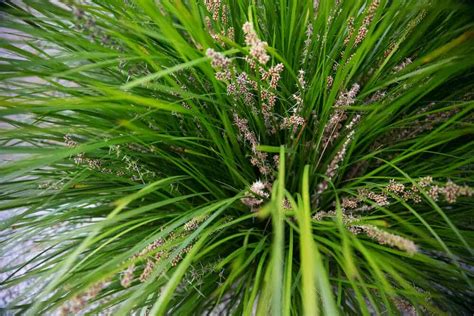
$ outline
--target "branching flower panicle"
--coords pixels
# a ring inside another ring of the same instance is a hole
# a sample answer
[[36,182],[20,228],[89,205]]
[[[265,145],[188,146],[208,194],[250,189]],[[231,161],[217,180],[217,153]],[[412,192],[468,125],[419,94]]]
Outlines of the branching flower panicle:
[[328,179],[324,179],[317,187],[316,196],[317,196],[324,192],[327,188],[330,180],[335,176],[340,164],[344,158],[349,144],[352,140],[354,135],[354,131],[352,129],[347,136],[341,148],[336,154],[329,164],[327,169],[325,175]]
[[310,54],[310,49],[312,42],[313,32],[313,26],[311,22],[309,22],[307,26],[305,34],[306,34],[306,38],[304,42],[304,46],[302,56],[302,62],[307,61],[305,60],[310,59],[312,58],[312,54]]
[[[250,48],[250,55],[261,64],[264,65],[269,61],[270,57],[267,53],[266,50],[268,44],[265,42],[260,40],[257,35],[253,27],[253,23],[247,22],[242,26],[245,36],[245,42]],[[255,64],[250,61],[250,65],[255,69]]]
[[272,172],[272,168],[268,166],[267,160],[268,154],[258,150],[259,143],[255,134],[250,130],[248,126],[248,122],[246,119],[240,118],[238,114],[234,113],[233,117],[235,126],[238,128],[240,134],[244,139],[246,141],[251,145],[252,154],[251,161],[252,165],[256,166],[259,170],[262,175],[270,176]]
[[247,206],[250,207],[251,211],[257,211],[259,207],[261,207],[265,201],[266,201],[270,198],[271,186],[269,183],[263,182],[257,179],[250,187],[246,195],[241,200],[242,203]]
[[[418,248],[414,242],[401,236],[384,231],[373,225],[369,224],[360,224],[361,218],[343,213],[342,216],[342,221],[349,231],[356,235],[364,233],[370,238],[382,245],[386,245],[397,248],[408,253],[409,255],[413,255],[418,252]],[[320,211],[313,216],[313,220],[320,221],[328,217],[336,217],[337,213],[334,211],[324,212],[326,211]]]
[[206,55],[211,58],[211,63],[212,67],[220,71],[216,73],[216,78],[219,80],[231,80],[231,72],[230,68],[231,60],[223,55],[222,53],[217,52],[214,50],[210,48],[209,47],[206,51]]
[[266,71],[262,68],[260,68],[261,76],[262,80],[266,80],[270,79],[270,87],[273,89],[277,89],[277,86],[280,79],[281,75],[280,75],[284,68],[283,64],[280,63],[272,67],[267,71]]
[[[367,9],[362,24],[357,31],[357,34],[354,42],[354,46],[358,46],[365,38],[368,32],[369,27],[375,15],[376,11],[380,4],[380,0],[374,0]],[[345,45],[349,44],[355,32],[354,23],[354,18],[350,17],[347,22],[348,26],[348,31],[347,35],[344,40]]]
[[360,87],[357,83],[352,86],[350,90],[341,93],[335,103],[334,108],[334,112],[330,117],[326,125],[323,133],[322,140],[323,148],[325,148],[336,139],[338,138],[340,129],[342,128],[342,123],[347,117],[346,111],[343,107],[351,105],[355,103],[357,94],[360,88]]

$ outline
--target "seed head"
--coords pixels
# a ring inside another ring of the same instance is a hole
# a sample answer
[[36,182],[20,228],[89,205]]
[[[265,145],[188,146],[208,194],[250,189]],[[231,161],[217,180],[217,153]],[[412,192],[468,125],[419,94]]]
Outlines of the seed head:
[[263,190],[267,189],[266,188],[266,185],[262,182],[259,180],[257,181],[256,181],[251,185],[250,190],[253,193],[258,196],[266,198],[269,198],[269,194]]
[[398,235],[393,234],[382,230],[373,225],[359,225],[358,228],[365,232],[368,237],[376,241],[381,244],[387,245],[398,248],[412,255],[416,253],[418,249],[414,242]]
[[259,39],[253,27],[252,23],[246,21],[242,28],[244,32],[245,36],[245,42],[250,48],[250,55],[255,59],[261,64],[266,64],[270,58],[268,54],[266,53],[267,43]]
[[217,52],[211,48],[206,49],[206,55],[211,58],[211,64],[213,68],[222,69],[228,68],[231,62],[229,58],[225,57],[222,53]]
[[397,194],[398,194],[402,193],[405,189],[405,187],[403,184],[399,183],[398,183],[393,179],[392,178],[389,182],[389,185],[387,185],[386,189],[390,192]]

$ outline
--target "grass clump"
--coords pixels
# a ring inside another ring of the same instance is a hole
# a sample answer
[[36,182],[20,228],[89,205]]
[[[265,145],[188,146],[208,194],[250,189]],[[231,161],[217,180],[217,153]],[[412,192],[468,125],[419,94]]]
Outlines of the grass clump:
[[0,151],[4,161],[0,167],[1,255],[1,291],[5,293],[21,287],[20,293],[5,300],[8,312],[23,314],[132,314],[171,315],[232,314],[310,315],[363,314],[469,314],[473,301],[472,167],[474,28],[466,7],[454,1],[301,1],[293,0],[149,1],[145,0],[43,1],[4,2],[1,17]]

